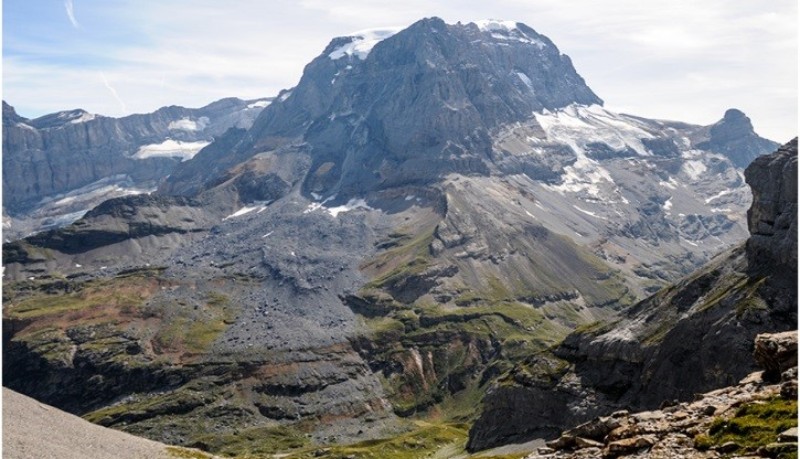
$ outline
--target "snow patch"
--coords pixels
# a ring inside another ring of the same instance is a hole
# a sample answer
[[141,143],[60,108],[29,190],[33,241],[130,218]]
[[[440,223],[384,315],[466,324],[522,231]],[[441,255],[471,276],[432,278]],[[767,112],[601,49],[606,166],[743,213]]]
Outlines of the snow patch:
[[478,27],[482,31],[487,32],[498,31],[502,31],[509,32],[513,30],[517,30],[517,22],[513,21],[487,19],[485,20],[479,20],[474,22]]
[[270,105],[271,101],[267,100],[259,100],[254,102],[247,105],[248,110],[249,109],[262,108],[269,106],[267,105]]
[[364,199],[351,199],[344,205],[333,207],[325,207],[324,204],[336,197],[332,196],[321,203],[310,203],[303,213],[306,214],[320,210],[324,210],[332,216],[336,217],[341,213],[347,212],[358,209],[375,210],[369,206]]
[[80,117],[73,119],[68,122],[71,124],[77,124],[93,120],[96,118],[96,114],[87,113],[83,113]]
[[668,211],[672,208],[673,204],[672,201],[672,197],[670,197],[667,201],[666,200],[662,206],[663,210]]
[[524,84],[532,91],[534,90],[532,82],[528,76],[524,73],[520,72],[516,72],[517,75]]
[[385,39],[390,37],[400,31],[403,27],[391,27],[387,28],[383,28],[367,29],[349,34],[350,42],[337,48],[328,55],[330,59],[335,60],[339,59],[345,56],[357,56],[360,60],[365,60],[370,52],[376,44]]
[[630,342],[637,341],[637,337],[629,327],[625,327],[623,328],[618,328],[602,335],[595,339],[592,343],[602,343],[625,342]]
[[[267,207],[270,202],[269,201],[265,202],[257,202],[252,205],[243,207],[235,212],[223,218],[223,221],[229,219],[234,218],[256,211],[259,213],[263,212]],[[270,232],[267,236],[272,233]]]
[[546,46],[544,42],[534,37],[529,36],[518,28],[518,23],[514,21],[510,21],[487,19],[474,22],[482,32],[490,33],[493,38],[504,41],[516,41],[536,45],[540,50]]
[[254,211],[258,209],[260,207],[258,206],[245,206],[233,213],[223,218],[223,220],[227,220],[233,218],[241,216]]
[[677,188],[678,184],[678,182],[672,177],[671,177],[666,181],[659,181],[659,185],[665,188],[667,188],[673,190]]
[[34,131],[36,131],[36,129],[34,127],[24,123],[18,122],[17,124],[16,122],[16,127],[22,128]]
[[186,142],[168,139],[158,144],[143,145],[132,157],[135,159],[144,159],[154,157],[179,157],[183,161],[193,158],[199,151],[211,143],[207,141]]
[[305,214],[311,213],[321,209],[325,209],[323,205],[320,203],[312,203],[302,212]]
[[210,122],[209,118],[205,117],[201,117],[196,120],[194,120],[187,118],[183,118],[179,120],[171,122],[168,126],[169,131],[170,130],[197,131],[201,131],[207,127]]
[[733,193],[733,190],[724,190],[706,199],[705,200],[705,204],[708,204],[715,200],[716,200],[726,195]]
[[573,205],[574,208],[580,212],[598,219],[607,220],[607,218],[600,216],[595,213],[581,208],[575,205]]
[[329,208],[327,208],[328,213],[334,217],[337,217],[339,213],[348,212],[359,208],[369,210],[374,210],[370,207],[369,207],[364,199],[350,199],[345,205]]
[[707,167],[701,161],[697,160],[687,160],[682,166],[682,170],[689,178],[693,180],[697,180],[707,171]]

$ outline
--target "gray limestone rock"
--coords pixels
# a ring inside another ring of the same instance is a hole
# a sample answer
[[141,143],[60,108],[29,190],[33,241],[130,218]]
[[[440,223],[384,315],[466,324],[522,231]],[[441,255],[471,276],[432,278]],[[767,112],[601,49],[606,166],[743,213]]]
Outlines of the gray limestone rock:
[[707,149],[724,155],[731,159],[739,168],[746,168],[753,160],[766,151],[772,151],[780,145],[775,142],[759,137],[754,131],[751,121],[744,113],[736,109],[730,109],[725,112],[723,119],[708,128],[708,139],[697,143],[698,148]]
[[797,204],[797,139],[795,138],[773,154],[759,157],[745,170],[745,178],[753,190],[753,204],[748,213],[748,225],[751,235],[747,243],[748,257],[751,263],[751,268],[754,272],[767,271],[785,274],[788,277],[797,278],[797,227],[798,223]]
[[31,120],[19,116],[11,106],[3,101],[3,211],[14,217],[5,232],[14,237],[70,223],[90,208],[106,199],[127,194],[152,191],[179,163],[232,127],[248,128],[264,105],[229,97],[195,110],[174,106],[161,108],[153,113],[114,118],[91,114],[81,110],[62,111]]

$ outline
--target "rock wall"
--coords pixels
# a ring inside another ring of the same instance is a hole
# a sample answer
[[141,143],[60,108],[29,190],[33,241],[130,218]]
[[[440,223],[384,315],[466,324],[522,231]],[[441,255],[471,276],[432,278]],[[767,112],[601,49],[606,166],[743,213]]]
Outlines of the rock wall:
[[798,221],[797,206],[797,168],[798,154],[797,137],[783,146],[776,153],[757,158],[745,171],[745,177],[753,192],[753,203],[748,213],[748,225],[751,236],[747,242],[747,253],[751,269],[755,272],[764,272],[785,273],[788,277],[797,278],[797,268],[798,237],[797,230]]
[[257,114],[261,112],[261,107],[250,108],[247,101],[232,98],[220,100],[200,109],[190,109],[176,106],[164,107],[152,113],[113,118],[90,114],[82,110],[65,111],[30,120],[18,115],[12,106],[3,101],[3,208],[12,215],[23,214],[45,198],[65,193],[113,176],[127,175],[133,185],[151,188],[169,174],[182,159],[175,157],[153,157],[138,159],[132,157],[142,145],[158,144],[168,139],[187,142],[211,141],[232,126],[249,127]]

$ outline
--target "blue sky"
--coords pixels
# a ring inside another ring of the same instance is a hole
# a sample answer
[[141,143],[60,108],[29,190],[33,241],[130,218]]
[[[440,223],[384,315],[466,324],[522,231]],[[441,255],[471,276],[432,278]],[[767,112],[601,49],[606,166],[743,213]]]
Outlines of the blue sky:
[[323,50],[331,38],[366,28],[407,25],[424,16],[439,16],[449,23],[491,18],[522,21],[552,39],[572,60],[579,72],[610,109],[648,117],[709,124],[721,118],[726,108],[737,107],[750,116],[758,132],[782,143],[797,135],[797,0],[757,2],[750,0],[676,0],[669,2],[622,0],[505,0],[481,1],[409,0],[391,3],[375,0],[240,0],[225,2],[206,0],[4,0],[3,5],[3,96],[22,116],[33,117],[63,109],[79,108],[110,116],[147,112],[165,105],[201,106],[223,97],[255,98],[273,95],[297,82],[305,65]]

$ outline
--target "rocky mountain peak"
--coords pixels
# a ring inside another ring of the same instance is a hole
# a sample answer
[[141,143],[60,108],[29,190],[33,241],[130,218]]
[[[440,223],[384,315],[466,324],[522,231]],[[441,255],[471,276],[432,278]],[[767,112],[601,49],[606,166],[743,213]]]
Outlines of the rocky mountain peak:
[[2,102],[3,110],[3,126],[12,126],[18,123],[23,123],[27,121],[27,119],[22,117],[17,114],[13,106],[9,105],[5,100]]
[[227,168],[254,155],[286,144],[288,139],[298,139],[312,151],[311,178],[305,182],[304,192],[325,195],[354,195],[400,185],[428,183],[451,172],[488,175],[486,160],[491,154],[490,132],[501,125],[528,119],[534,111],[553,110],[573,104],[603,104],[575,70],[570,60],[548,39],[523,24],[498,21],[449,24],[438,18],[425,18],[404,29],[373,29],[334,39],[317,58],[308,64],[298,85],[267,108],[227,160],[230,164],[221,164],[218,155],[202,154],[176,171],[162,190],[168,193],[188,194],[196,190],[198,177],[206,183],[218,183],[211,171]]
[[728,124],[735,123],[739,125],[740,127],[744,127],[749,130],[754,129],[750,120],[742,111],[735,108],[729,108],[725,113],[722,121]]
[[755,132],[751,120],[740,110],[732,108],[726,111],[722,119],[708,128],[707,140],[698,144],[698,148],[708,149],[726,156],[732,160],[737,166],[742,168],[746,167],[763,151],[773,151],[779,144],[758,136]]
[[93,120],[96,118],[96,115],[90,113],[82,109],[78,108],[79,109],[68,110],[50,114],[31,120],[29,124],[38,129],[42,129],[57,128],[61,127]]

